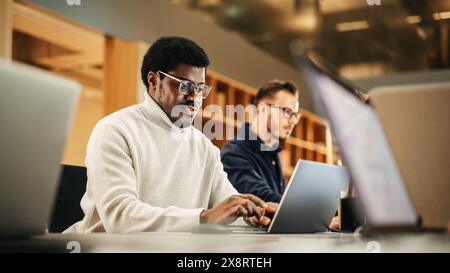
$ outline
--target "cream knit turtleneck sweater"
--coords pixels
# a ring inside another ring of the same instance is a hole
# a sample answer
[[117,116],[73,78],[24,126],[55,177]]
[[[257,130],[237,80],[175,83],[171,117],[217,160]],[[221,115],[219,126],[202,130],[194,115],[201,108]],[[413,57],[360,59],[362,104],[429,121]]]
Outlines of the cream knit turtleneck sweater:
[[151,231],[187,231],[192,227],[199,224],[201,211],[213,207],[237,192],[229,182],[221,164],[219,150],[199,131],[192,126],[184,129],[177,128],[153,99],[147,93],[144,103],[126,108],[104,118],[96,126],[92,133],[87,148],[86,166],[88,175],[87,190],[81,202],[81,206],[85,214],[84,219],[67,229],[66,233],[106,232],[111,233],[129,233]]

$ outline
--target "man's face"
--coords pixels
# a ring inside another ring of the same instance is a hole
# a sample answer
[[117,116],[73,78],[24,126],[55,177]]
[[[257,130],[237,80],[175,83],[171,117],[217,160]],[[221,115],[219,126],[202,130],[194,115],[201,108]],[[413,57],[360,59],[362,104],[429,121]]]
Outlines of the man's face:
[[294,95],[287,91],[283,90],[275,94],[274,98],[269,98],[260,102],[260,106],[264,106],[265,115],[264,115],[267,119],[267,127],[268,131],[272,136],[273,138],[283,140],[287,139],[292,133],[294,128],[298,121],[294,117],[288,118],[284,115],[282,108],[290,109],[292,113],[299,113],[299,106],[298,97]]
[[[150,72],[148,78],[150,86],[149,89],[149,93],[163,109],[175,125],[179,127],[187,127],[191,125],[202,104],[202,95],[198,94],[194,92],[190,95],[183,95],[179,93],[179,87],[180,83],[178,81],[166,76],[161,81],[159,73]],[[171,71],[162,71],[178,79],[190,81],[197,85],[205,83],[205,68],[201,68],[185,64],[180,64],[177,68]]]

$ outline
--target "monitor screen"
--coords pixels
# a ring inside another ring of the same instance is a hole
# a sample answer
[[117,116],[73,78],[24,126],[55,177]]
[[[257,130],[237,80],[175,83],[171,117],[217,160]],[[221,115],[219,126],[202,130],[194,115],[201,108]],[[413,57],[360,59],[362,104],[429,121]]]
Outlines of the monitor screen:
[[363,103],[345,87],[318,69],[311,67],[304,68],[316,100],[321,104],[322,108],[330,122],[341,151],[345,163],[349,169],[353,182],[361,200],[362,206],[370,226],[408,226],[417,224],[417,216],[410,200],[394,158],[376,113],[370,106]]

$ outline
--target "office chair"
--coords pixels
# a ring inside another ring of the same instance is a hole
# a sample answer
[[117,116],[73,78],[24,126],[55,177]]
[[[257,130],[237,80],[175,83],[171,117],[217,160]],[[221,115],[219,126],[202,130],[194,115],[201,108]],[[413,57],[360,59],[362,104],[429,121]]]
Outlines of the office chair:
[[85,216],[80,206],[80,202],[86,190],[87,176],[87,171],[85,167],[62,165],[62,170],[58,189],[49,226],[49,232],[54,233],[60,233],[62,232],[73,224],[81,220]]

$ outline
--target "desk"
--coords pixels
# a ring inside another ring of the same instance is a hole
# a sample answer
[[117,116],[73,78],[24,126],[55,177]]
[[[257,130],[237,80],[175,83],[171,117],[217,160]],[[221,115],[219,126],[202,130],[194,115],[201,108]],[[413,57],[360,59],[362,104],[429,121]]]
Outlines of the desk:
[[450,253],[450,235],[446,234],[423,233],[419,234],[400,234],[380,235],[370,238],[364,238],[359,235],[347,234],[313,234],[283,235],[261,234],[240,234],[222,235],[179,233],[147,233],[143,234],[123,235],[97,234],[51,234],[20,240],[4,239],[0,240],[0,252],[23,252],[70,252],[67,248],[68,243],[73,241],[79,243],[81,252],[131,252],[160,253],[193,253],[266,253],[329,252],[377,252],[443,252]]

